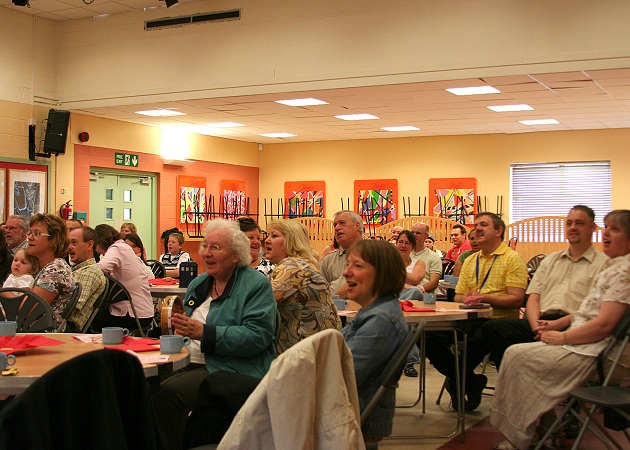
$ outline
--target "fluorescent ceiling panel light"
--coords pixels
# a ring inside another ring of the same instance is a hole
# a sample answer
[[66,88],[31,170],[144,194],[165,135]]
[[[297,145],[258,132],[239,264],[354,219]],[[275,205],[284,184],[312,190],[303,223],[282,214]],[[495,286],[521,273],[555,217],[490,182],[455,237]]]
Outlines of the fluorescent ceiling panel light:
[[525,104],[517,104],[515,105],[508,105],[488,106],[487,108],[495,112],[507,112],[528,111],[535,109],[529,105]]
[[392,126],[390,127],[382,127],[381,130],[393,132],[406,131],[418,131],[421,129],[413,126]]
[[352,114],[348,115],[338,115],[333,117],[343,120],[347,120],[349,121],[356,120],[369,120],[380,119],[379,117],[369,114]]
[[183,113],[178,111],[167,109],[155,109],[157,110],[137,111],[134,113],[138,114],[155,117],[173,116],[186,115]]
[[297,135],[289,133],[280,132],[278,133],[273,133],[259,134],[259,136],[267,137],[272,138],[284,138],[293,137],[297,136]]
[[445,90],[455,95],[461,96],[470,95],[496,94],[501,92],[499,90],[491,86],[478,86],[474,87],[452,88]]
[[560,122],[555,119],[539,119],[535,120],[523,120],[518,122],[522,124],[525,125],[550,125],[559,124]]
[[282,104],[289,106],[311,106],[328,104],[327,102],[313,98],[303,98],[301,99],[297,99],[279,100],[275,102]]
[[221,128],[240,127],[245,126],[244,124],[233,122],[220,122],[216,123],[211,123],[205,124],[205,126],[217,128]]

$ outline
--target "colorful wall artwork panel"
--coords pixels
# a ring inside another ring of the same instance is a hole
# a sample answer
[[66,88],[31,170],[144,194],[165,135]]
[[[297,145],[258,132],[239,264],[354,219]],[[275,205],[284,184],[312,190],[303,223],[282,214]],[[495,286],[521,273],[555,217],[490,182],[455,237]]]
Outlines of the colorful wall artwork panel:
[[474,218],[477,211],[477,203],[476,198],[477,186],[477,182],[476,178],[433,178],[429,180],[429,201],[430,215],[451,219],[459,222],[463,224],[474,224]]
[[200,224],[204,222],[205,218],[204,214],[194,214],[197,213],[206,213],[206,177],[178,176],[179,207],[178,209],[179,223]]
[[290,218],[301,217],[324,217],[325,209],[325,188],[326,186],[324,181],[297,181],[293,182],[285,182],[284,188],[286,207],[286,217]]
[[357,202],[357,212],[363,219],[365,225],[379,226],[397,219],[398,197],[398,182],[394,179],[383,179],[381,180],[355,180],[354,185],[355,198]]
[[248,208],[246,193],[246,182],[241,180],[227,180],[225,179],[221,181],[221,190],[222,194],[220,210],[224,218],[233,218],[247,214]]

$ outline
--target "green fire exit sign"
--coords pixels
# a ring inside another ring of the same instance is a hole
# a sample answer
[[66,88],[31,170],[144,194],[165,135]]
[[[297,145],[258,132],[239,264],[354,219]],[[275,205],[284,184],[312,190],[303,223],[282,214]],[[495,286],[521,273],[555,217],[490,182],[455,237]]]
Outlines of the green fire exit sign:
[[138,155],[134,154],[119,153],[115,153],[115,165],[124,166],[134,167],[138,167],[139,158]]

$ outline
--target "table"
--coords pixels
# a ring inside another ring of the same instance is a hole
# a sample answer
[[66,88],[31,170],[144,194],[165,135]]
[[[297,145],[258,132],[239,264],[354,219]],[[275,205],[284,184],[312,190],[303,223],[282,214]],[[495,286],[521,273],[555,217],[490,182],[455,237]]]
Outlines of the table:
[[150,288],[151,296],[155,298],[164,298],[173,295],[179,295],[183,299],[186,293],[187,288],[180,288],[179,285],[170,285],[172,286],[160,285],[155,286],[151,285]]
[[[407,323],[415,323],[423,321],[426,323],[424,331],[453,331],[455,351],[457,355],[458,340],[456,331],[459,325],[473,319],[490,317],[493,313],[492,308],[463,310],[459,308],[460,303],[439,301],[434,305],[426,305],[420,301],[412,301],[415,307],[426,307],[435,308],[436,312],[402,312]],[[460,375],[462,373],[459,362],[459,358],[456,357],[457,383],[460,388],[458,392],[459,403],[457,407],[457,422],[453,431],[445,436],[431,436],[427,435],[415,436],[390,436],[397,439],[420,438],[440,438],[451,437],[461,432],[463,444],[465,437],[465,424],[464,395],[465,377]],[[422,411],[425,412],[425,379],[424,375],[426,361],[424,349],[424,337],[422,343],[420,363],[421,367],[421,377],[419,377],[420,391],[418,398],[414,404],[401,406],[409,408],[415,406],[422,399]],[[361,306],[350,300],[345,311],[341,311],[340,315],[350,318],[354,317]],[[462,354],[464,355],[462,364],[464,368],[466,363],[465,359],[467,340],[465,329],[464,334]]]
[[[38,347],[16,353],[17,362],[13,367],[19,368],[19,373],[15,376],[0,376],[0,394],[9,395],[16,395],[24,391],[36,380],[53,368],[79,355],[104,348],[103,344],[86,343],[78,341],[72,338],[73,334],[63,333],[42,333],[43,336],[65,342],[61,345],[45,347]],[[143,365],[145,376],[149,378],[161,375],[163,371],[159,366],[163,366],[172,371],[178,370],[189,364],[190,360],[188,350],[184,348],[181,353],[169,355],[169,364],[149,364]],[[141,352],[145,355],[160,355],[159,347],[155,346],[157,351]]]

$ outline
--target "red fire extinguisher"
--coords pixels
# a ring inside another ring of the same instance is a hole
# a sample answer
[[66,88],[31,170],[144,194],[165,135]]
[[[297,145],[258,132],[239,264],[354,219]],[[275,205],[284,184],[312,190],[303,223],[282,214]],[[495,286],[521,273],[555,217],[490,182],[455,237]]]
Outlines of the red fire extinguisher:
[[71,203],[70,205],[71,200],[69,200],[60,207],[59,213],[61,218],[65,220],[68,220],[72,218],[72,210]]

